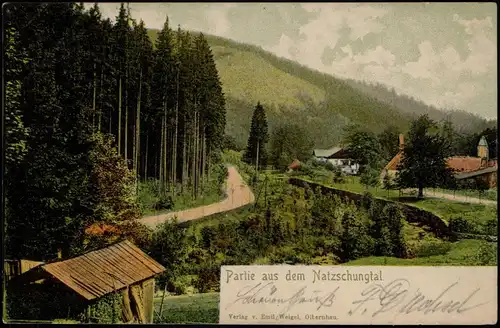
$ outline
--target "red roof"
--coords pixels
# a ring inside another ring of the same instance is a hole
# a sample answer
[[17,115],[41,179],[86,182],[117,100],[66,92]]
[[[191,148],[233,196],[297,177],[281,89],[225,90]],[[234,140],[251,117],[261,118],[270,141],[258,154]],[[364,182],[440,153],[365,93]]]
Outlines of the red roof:
[[399,153],[395,155],[393,159],[386,165],[384,169],[387,170],[397,170],[397,167],[400,162],[402,158],[402,152],[399,152]]
[[[448,166],[453,169],[457,172],[461,172],[463,173],[468,172],[472,172],[481,169],[481,158],[477,157],[459,156],[448,158],[447,162]],[[385,167],[386,170],[397,170],[397,167],[401,160],[402,156],[402,152],[399,152]],[[490,162],[487,166],[496,166],[496,163]]]
[[457,172],[470,172],[478,170],[481,168],[481,158],[477,157],[457,156],[449,158],[447,162],[449,167],[453,169]]
[[289,165],[289,169],[295,169],[299,168],[301,163],[300,162],[298,159],[296,159]]

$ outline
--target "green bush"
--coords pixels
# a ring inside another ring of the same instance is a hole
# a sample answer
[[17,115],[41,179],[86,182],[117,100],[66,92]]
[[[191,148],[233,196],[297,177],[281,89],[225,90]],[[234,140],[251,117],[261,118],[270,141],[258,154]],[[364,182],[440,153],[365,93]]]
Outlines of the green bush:
[[190,294],[197,293],[198,291],[195,287],[197,284],[197,278],[199,278],[195,275],[181,275],[171,280],[171,282],[172,288],[174,293],[179,295],[186,294]]
[[470,221],[462,217],[454,217],[449,220],[449,227],[451,231],[459,233],[470,233],[472,234],[477,233],[477,229],[475,225]]
[[490,219],[486,222],[485,226],[486,234],[493,236],[497,236],[498,234],[498,219],[494,218],[496,219]]
[[497,265],[497,244],[484,241],[483,241],[476,255],[476,259],[478,263],[478,265]]
[[450,242],[447,242],[439,240],[433,241],[426,241],[416,247],[413,254],[417,257],[426,257],[439,255],[443,255],[449,252],[452,246]]

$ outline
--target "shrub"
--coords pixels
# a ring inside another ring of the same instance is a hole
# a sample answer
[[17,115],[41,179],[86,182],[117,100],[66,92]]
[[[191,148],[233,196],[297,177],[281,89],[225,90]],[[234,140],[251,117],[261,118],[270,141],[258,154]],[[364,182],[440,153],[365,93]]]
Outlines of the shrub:
[[174,205],[174,202],[171,196],[169,195],[167,196],[161,196],[159,200],[156,202],[155,206],[155,210],[162,210],[166,209],[169,210],[173,209]]
[[334,165],[330,162],[326,162],[324,165],[325,168],[330,171],[335,172],[340,172],[340,169]]
[[496,243],[492,243],[483,241],[476,255],[476,259],[479,265],[497,265],[497,252]]
[[433,241],[428,241],[424,242],[420,245],[417,246],[414,252],[416,257],[426,257],[439,255],[443,255],[450,251],[451,247],[451,243],[443,241],[437,240]]
[[490,219],[487,221],[485,226],[486,234],[493,236],[497,236],[498,234],[498,221],[495,217],[495,219]]
[[180,295],[183,294],[190,294],[197,293],[197,289],[194,287],[196,284],[197,276],[195,275],[181,275],[171,280],[171,283],[173,292]]
[[454,217],[449,220],[449,227],[451,231],[459,233],[476,233],[476,229],[472,222],[462,217]]

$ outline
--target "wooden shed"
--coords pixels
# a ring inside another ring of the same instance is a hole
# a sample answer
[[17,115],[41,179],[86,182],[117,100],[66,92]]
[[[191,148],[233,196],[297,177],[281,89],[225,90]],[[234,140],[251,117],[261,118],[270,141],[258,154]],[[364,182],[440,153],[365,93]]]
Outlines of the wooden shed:
[[[81,320],[99,322],[99,315],[102,311],[92,311],[96,308],[102,309],[102,306],[95,306],[102,300],[111,295],[118,299],[120,313],[116,313],[116,317],[122,322],[152,323],[154,310],[153,302],[154,292],[154,277],[166,269],[129,241],[123,241],[102,249],[96,250],[74,258],[40,265],[10,280],[7,289],[7,297],[30,299],[30,309],[25,312],[31,317],[39,315],[44,317],[30,318],[34,320],[39,319],[49,320],[57,318],[73,318],[77,316]],[[29,296],[40,293],[44,294],[45,301],[37,302]],[[51,309],[52,314],[49,318],[46,310],[35,311],[33,302],[39,307]],[[26,316],[23,311],[9,311],[9,315],[13,312]]]

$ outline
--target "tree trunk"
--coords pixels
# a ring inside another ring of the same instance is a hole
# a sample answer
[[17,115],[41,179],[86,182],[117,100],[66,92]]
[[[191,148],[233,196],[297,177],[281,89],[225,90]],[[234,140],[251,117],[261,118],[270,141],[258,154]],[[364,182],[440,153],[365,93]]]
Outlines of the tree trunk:
[[192,160],[192,166],[191,170],[192,170],[191,174],[192,192],[192,198],[196,198],[195,192],[196,176],[196,165],[197,155],[196,157],[197,151],[197,113],[195,110],[194,120],[194,124],[193,122],[194,127],[192,135],[192,153],[193,151]]
[[121,111],[122,103],[122,79],[120,75],[119,82],[119,96],[118,115],[118,154],[121,155],[121,123],[122,109]]
[[129,167],[128,162],[128,128],[129,130],[128,123],[128,94],[127,90],[128,88],[128,66],[126,71],[125,92],[125,114],[124,135],[124,157],[127,168]]
[[[163,186],[163,161],[164,156],[163,152],[164,148],[163,144],[164,142],[164,135],[163,137],[164,132],[165,118],[163,115],[162,119],[161,124],[160,147],[160,151],[159,162],[159,181],[161,186]],[[161,194],[161,190],[160,188],[160,192]]]
[[147,181],[148,177],[148,159],[149,155],[148,151],[149,141],[149,130],[146,130],[146,140],[145,155],[144,162],[145,160],[144,169],[144,181]]
[[142,67],[140,71],[139,87],[139,91],[137,104],[136,117],[136,131],[135,140],[134,159],[134,163],[135,161],[134,167],[136,179],[136,183],[138,182],[139,176],[139,169],[140,147],[140,118],[141,104],[142,82]]
[[202,173],[201,180],[201,188],[202,192],[204,192],[204,188],[206,173],[206,139],[205,130],[203,133],[202,156],[202,164],[201,175]]
[[186,115],[184,114],[183,134],[183,141],[182,160],[182,166],[181,185],[181,192],[183,193],[185,188],[185,184],[186,166],[187,166],[186,159],[186,148],[187,144],[186,140],[187,135],[186,130],[187,126],[186,121]]
[[418,198],[421,199],[423,198],[423,187],[420,183],[418,186]]
[[176,89],[176,94],[175,117],[175,132],[173,150],[174,157],[173,160],[173,177],[174,191],[176,194],[177,190],[177,179],[178,175],[177,172],[178,156],[177,158],[178,150],[178,132],[179,126],[178,122],[179,118],[179,68],[177,68]]
[[92,123],[92,132],[95,132],[95,122],[96,108],[96,104],[97,86],[97,80],[96,75],[97,77],[96,68],[96,63],[94,63],[93,80],[93,102],[92,118],[93,116]]
[[258,174],[259,168],[259,155],[260,145],[260,141],[257,142],[256,160],[256,175]]
[[104,69],[102,66],[101,70],[100,85],[99,98],[99,102],[98,121],[98,132],[101,132],[102,113],[102,106],[103,88],[103,77]]

